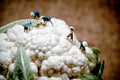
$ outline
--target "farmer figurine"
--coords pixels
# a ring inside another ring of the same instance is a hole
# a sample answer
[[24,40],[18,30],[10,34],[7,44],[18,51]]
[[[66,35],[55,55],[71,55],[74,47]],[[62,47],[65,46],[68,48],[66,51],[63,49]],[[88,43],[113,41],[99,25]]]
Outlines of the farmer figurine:
[[32,11],[30,14],[34,19],[39,20],[40,16],[40,12],[38,11]]
[[42,16],[41,19],[45,22],[43,24],[44,26],[48,23],[46,22],[50,22],[52,25],[53,27],[53,24],[51,20],[51,17],[49,16]]
[[74,27],[70,27],[70,32],[68,36],[67,35],[67,40],[69,40],[72,44],[73,42],[73,35]]
[[30,31],[31,22],[29,21],[27,21],[23,23],[24,31],[25,32]]
[[83,49],[85,52],[85,47],[89,46],[87,45],[89,44],[85,41],[81,42],[80,50],[81,49]]

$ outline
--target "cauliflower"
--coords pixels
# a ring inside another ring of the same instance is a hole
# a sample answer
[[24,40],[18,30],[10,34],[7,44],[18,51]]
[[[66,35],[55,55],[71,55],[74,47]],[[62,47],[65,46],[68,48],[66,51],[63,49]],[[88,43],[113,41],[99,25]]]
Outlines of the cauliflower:
[[[36,28],[33,25],[33,28],[28,32],[24,32],[24,27],[21,25],[17,24],[13,27],[7,30],[7,33],[0,33],[0,66],[6,69],[8,69],[8,75],[10,75],[13,73],[15,66],[15,60],[17,53],[17,47],[20,45],[24,46],[26,55],[30,59],[30,63],[31,69],[37,80],[80,80],[79,77],[86,74],[90,74],[91,71],[89,71],[94,69],[94,65],[93,64],[85,55],[79,48],[80,48],[81,44],[77,39],[77,38],[74,33],[73,36],[73,42],[70,42],[67,38],[68,34],[69,36],[70,31],[69,27],[63,20],[52,18],[53,26],[51,24],[47,24],[47,26],[44,26],[40,25],[40,27]],[[92,50],[86,46],[88,46],[88,44],[84,42],[85,48],[88,51],[85,53],[92,53]],[[0,74],[1,75],[3,75],[2,71]],[[5,75],[4,75],[5,77],[7,76]]]

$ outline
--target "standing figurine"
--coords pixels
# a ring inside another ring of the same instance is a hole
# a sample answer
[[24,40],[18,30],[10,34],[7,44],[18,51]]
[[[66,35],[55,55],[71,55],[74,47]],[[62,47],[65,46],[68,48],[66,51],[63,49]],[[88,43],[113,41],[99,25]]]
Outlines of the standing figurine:
[[25,32],[27,32],[29,30],[30,31],[31,22],[29,21],[27,21],[23,23],[24,31]]
[[46,25],[48,21],[49,22],[52,24],[53,27],[53,24],[51,20],[51,17],[49,16],[43,16],[40,18],[44,21],[43,25]]
[[73,42],[73,35],[74,27],[70,27],[70,33],[67,37],[67,41],[68,39],[72,44]]
[[40,12],[38,11],[33,11],[29,14],[35,19],[38,20],[40,17]]
[[81,44],[80,49],[83,49],[85,52],[85,47],[89,46],[87,45],[89,44],[85,41],[84,40]]

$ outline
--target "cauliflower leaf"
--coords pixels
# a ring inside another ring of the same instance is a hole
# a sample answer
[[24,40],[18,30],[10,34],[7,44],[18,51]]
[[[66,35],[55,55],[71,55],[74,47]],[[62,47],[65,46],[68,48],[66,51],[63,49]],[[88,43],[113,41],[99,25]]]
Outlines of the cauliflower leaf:
[[16,60],[15,65],[15,67],[13,75],[13,79],[16,80],[33,80],[33,74],[31,70],[30,64],[30,60],[29,62],[28,58],[25,53],[25,49],[21,46],[19,47],[18,47]]

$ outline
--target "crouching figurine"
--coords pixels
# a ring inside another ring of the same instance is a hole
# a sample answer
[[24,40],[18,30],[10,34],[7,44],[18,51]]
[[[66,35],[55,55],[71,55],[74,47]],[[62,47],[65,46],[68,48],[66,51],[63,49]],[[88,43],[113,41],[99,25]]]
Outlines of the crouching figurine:
[[40,16],[40,12],[38,11],[33,11],[30,13],[31,17],[32,17],[37,20],[39,20]]
[[43,20],[44,21],[43,26],[46,26],[47,22],[50,22],[52,25],[53,27],[53,24],[51,20],[51,17],[49,16],[41,16],[41,20]]
[[24,31],[25,32],[26,32],[30,31],[31,25],[32,23],[29,21],[27,21],[23,23]]

